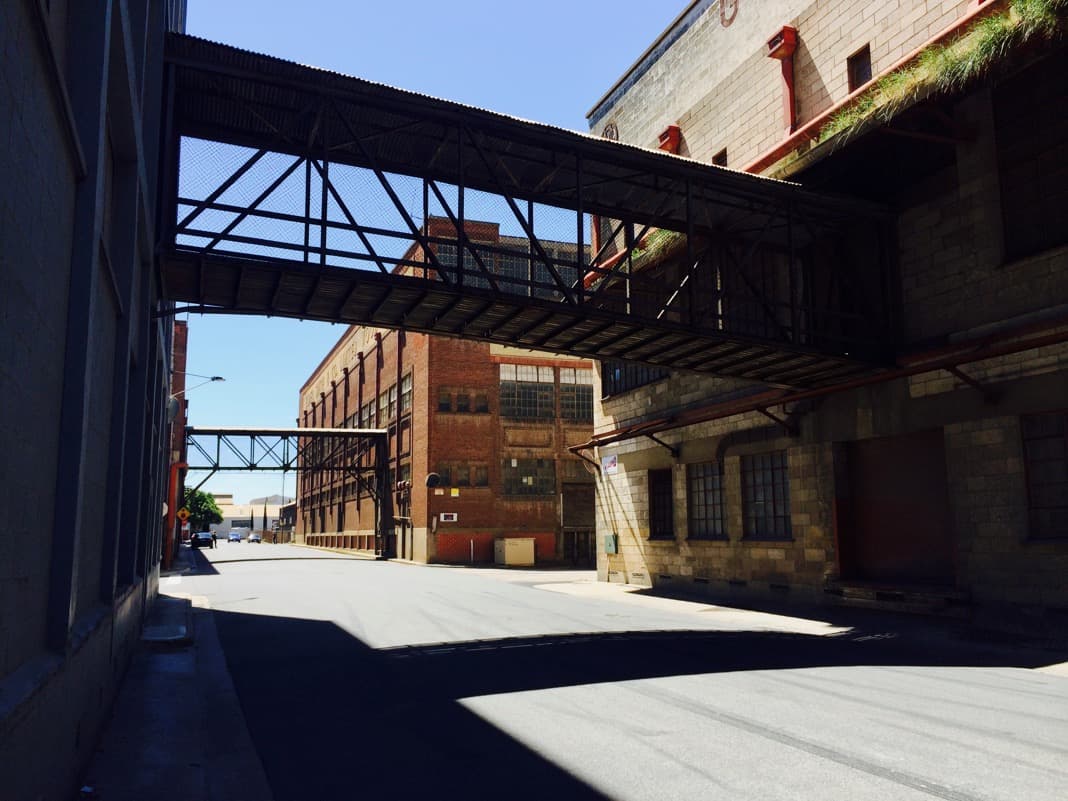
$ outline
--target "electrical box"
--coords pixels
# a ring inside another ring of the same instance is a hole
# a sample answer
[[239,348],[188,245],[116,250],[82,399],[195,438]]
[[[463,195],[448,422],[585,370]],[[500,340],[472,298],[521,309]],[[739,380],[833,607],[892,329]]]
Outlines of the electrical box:
[[605,535],[604,540],[604,552],[607,554],[618,554],[618,535],[614,533],[612,534]]
[[509,566],[531,566],[535,564],[535,540],[531,538],[505,538],[495,540],[494,547],[494,563]]

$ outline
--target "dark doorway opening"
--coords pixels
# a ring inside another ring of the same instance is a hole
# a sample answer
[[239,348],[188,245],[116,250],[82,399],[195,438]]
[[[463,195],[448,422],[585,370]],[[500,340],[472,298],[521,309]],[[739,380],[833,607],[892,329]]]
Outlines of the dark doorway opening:
[[902,436],[867,440],[847,444],[844,450],[847,467],[844,492],[839,498],[839,533],[840,565],[843,579],[900,584],[953,585],[955,580],[954,559],[954,541],[949,506],[943,435],[941,429]]

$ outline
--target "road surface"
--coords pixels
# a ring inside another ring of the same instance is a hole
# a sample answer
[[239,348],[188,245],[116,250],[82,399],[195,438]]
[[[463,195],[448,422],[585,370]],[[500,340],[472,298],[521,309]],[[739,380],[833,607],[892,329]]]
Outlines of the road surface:
[[223,543],[200,553],[198,573],[164,581],[163,593],[187,594],[210,613],[252,737],[276,801],[341,798],[650,799],[977,801],[1063,801],[1068,798],[1068,672],[1051,666],[1067,657],[986,642],[916,619],[834,613],[792,617],[661,598],[594,581],[591,572],[430,567],[367,560],[292,546]]

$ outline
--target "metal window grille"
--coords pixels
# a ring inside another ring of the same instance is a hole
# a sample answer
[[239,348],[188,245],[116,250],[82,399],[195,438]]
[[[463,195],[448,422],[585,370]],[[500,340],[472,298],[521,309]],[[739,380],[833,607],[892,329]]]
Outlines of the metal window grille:
[[1021,416],[1021,423],[1027,478],[1029,504],[1030,534],[1031,539],[1055,539],[1068,537],[1068,412],[1051,413]]
[[550,496],[556,493],[556,475],[554,460],[532,459],[505,459],[502,466],[502,482],[504,495],[519,495]]
[[660,380],[669,376],[671,370],[633,363],[607,360],[602,362],[602,397],[607,398]]
[[711,538],[727,539],[724,491],[724,481],[722,467],[719,463],[690,464],[687,468],[688,496],[688,537],[692,539]]
[[673,514],[672,470],[670,469],[649,470],[648,477],[650,539],[674,539]]
[[560,368],[560,395],[561,417],[565,420],[573,422],[592,423],[593,419],[593,370],[580,368]]
[[527,365],[501,364],[500,369],[500,400],[502,416],[513,419],[552,419],[555,415],[554,379],[553,368]]
[[786,450],[741,457],[743,505],[744,537],[754,539],[787,540],[792,538],[790,510],[789,483]]

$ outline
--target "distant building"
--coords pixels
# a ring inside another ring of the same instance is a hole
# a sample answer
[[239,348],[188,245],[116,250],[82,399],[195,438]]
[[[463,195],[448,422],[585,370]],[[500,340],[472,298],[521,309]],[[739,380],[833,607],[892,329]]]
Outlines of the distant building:
[[[420,562],[493,562],[495,538],[533,537],[538,561],[592,565],[594,484],[586,463],[567,449],[592,434],[593,370],[590,361],[452,338],[351,327],[312,374],[300,392],[300,427],[388,428],[396,520],[394,548],[398,556]],[[374,504],[367,489],[340,469],[331,472],[302,471],[299,478],[297,537],[308,544],[374,551]],[[526,282],[528,241],[501,236],[494,224],[467,222],[468,235],[497,250],[482,257],[494,275]],[[575,245],[546,242],[560,259],[574,263]],[[427,228],[430,237],[449,231],[449,221],[432,219]],[[443,260],[456,258],[446,245],[438,246],[437,257]],[[552,293],[547,285],[535,292]]]
[[277,529],[280,525],[281,509],[293,500],[280,495],[274,495],[250,500],[247,504],[234,503],[232,494],[221,493],[213,496],[224,518],[221,523],[209,525],[209,529],[222,537],[232,528],[247,528],[253,531],[268,533]]

